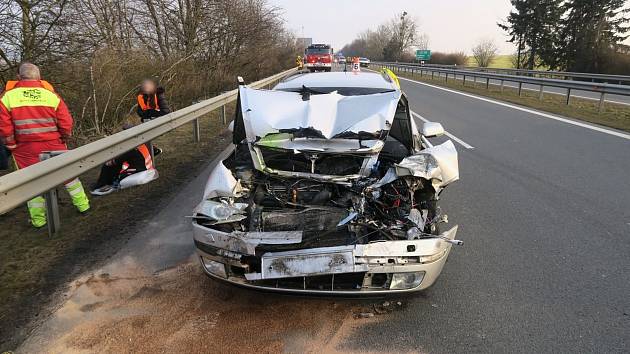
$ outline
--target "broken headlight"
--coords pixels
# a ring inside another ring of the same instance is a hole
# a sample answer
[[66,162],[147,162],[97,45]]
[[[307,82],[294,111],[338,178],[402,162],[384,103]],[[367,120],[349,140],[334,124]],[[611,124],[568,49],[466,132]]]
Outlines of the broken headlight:
[[227,274],[226,272],[225,265],[222,263],[208,259],[204,257],[200,257],[203,265],[207,272],[213,275],[223,278],[227,278]]
[[409,175],[418,176],[422,177],[429,176],[433,173],[431,172],[440,166],[437,161],[433,155],[421,153],[407,157],[396,166],[396,172],[398,176]]
[[418,287],[421,283],[424,277],[425,272],[410,272],[406,273],[393,273],[390,285],[390,290],[403,290],[412,289]]
[[213,223],[232,222],[241,220],[245,218],[245,209],[247,208],[247,204],[243,203],[236,203],[230,204],[223,202],[207,201],[202,202],[197,208],[196,213],[206,216],[210,219],[216,221]]

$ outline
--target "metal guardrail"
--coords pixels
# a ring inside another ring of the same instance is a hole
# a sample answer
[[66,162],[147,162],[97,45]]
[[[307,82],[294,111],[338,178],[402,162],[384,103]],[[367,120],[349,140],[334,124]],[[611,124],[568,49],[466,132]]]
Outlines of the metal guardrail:
[[445,68],[391,63],[382,63],[378,62],[372,64],[390,69],[414,74],[418,74],[422,77],[424,73],[431,73],[432,79],[437,72],[440,78],[444,75],[447,82],[450,74],[456,80],[458,76],[462,77],[464,86],[466,83],[466,77],[486,79],[486,88],[489,88],[490,80],[495,80],[500,81],[501,90],[503,90],[504,82],[513,82],[518,83],[518,93],[521,97],[523,84],[530,84],[539,86],[539,99],[543,99],[544,87],[553,87],[566,89],[566,104],[570,105],[571,94],[572,90],[576,90],[599,93],[600,95],[598,110],[602,111],[606,94],[613,94],[626,96],[630,96],[630,86],[613,84],[585,82],[581,81],[565,80],[509,75],[492,73],[477,71],[449,69]]
[[[4,214],[36,196],[55,188],[64,182],[72,179],[97,166],[115,157],[187,123],[194,122],[194,137],[197,142],[199,137],[198,118],[235,100],[239,91],[236,89],[192,105],[161,117],[69,151],[63,154],[28,167],[0,177],[0,214]],[[268,86],[298,70],[294,68],[250,84],[250,86],[258,88]],[[223,117],[225,123],[225,110],[222,109]]]
[[599,74],[591,73],[552,71],[503,68],[487,68],[464,66],[437,64],[403,63],[384,62],[381,64],[394,64],[451,69],[477,71],[502,74],[538,77],[543,78],[560,78],[564,80],[577,79],[583,79],[582,81],[588,80],[592,82],[616,83],[621,85],[625,83],[630,85],[630,76],[624,75]]

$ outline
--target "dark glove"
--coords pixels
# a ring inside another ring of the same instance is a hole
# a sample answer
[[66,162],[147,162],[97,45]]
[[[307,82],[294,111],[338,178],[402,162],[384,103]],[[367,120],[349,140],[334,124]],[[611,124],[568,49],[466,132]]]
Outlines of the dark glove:
[[11,151],[7,149],[4,145],[0,145],[0,170],[7,170],[8,168],[8,156],[10,156]]

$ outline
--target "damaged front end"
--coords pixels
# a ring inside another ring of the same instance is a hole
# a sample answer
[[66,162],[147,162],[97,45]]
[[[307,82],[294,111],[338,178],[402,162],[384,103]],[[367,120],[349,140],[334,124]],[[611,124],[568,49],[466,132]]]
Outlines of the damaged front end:
[[277,291],[319,293],[364,294],[417,291],[431,286],[439,275],[455,240],[457,226],[441,231],[447,219],[438,206],[438,196],[444,187],[458,179],[457,153],[451,141],[435,146],[424,146],[410,115],[405,97],[398,91],[359,96],[342,96],[336,93],[318,94],[256,90],[241,85],[234,128],[234,152],[212,170],[201,202],[193,213],[194,239],[203,268],[208,275],[240,285]]

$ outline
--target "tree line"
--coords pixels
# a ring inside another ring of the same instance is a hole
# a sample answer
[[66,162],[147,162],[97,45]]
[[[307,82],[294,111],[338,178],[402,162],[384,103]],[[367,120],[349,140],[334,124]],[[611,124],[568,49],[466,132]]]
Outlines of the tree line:
[[410,18],[405,11],[390,20],[379,25],[376,30],[367,30],[359,34],[357,38],[349,44],[345,45],[340,51],[346,56],[355,56],[366,57],[378,61],[412,61],[415,56],[413,49],[427,49],[428,45],[428,38],[426,35],[419,33],[417,20]]
[[499,23],[499,27],[508,33],[510,42],[517,46],[516,63],[518,68],[533,69],[540,66],[567,71],[602,73],[630,74],[630,47],[623,44],[630,30],[628,15],[630,11],[623,0],[511,0],[513,9],[504,23]]
[[92,139],[116,131],[128,117],[134,105],[139,82],[145,78],[157,78],[167,90],[167,95],[174,108],[181,108],[199,99],[215,95],[235,86],[237,74],[253,81],[292,66],[298,50],[294,36],[285,29],[278,9],[268,4],[266,0],[0,0],[0,84],[13,80],[20,62],[29,61],[41,66],[44,78],[52,83],[68,104],[75,118],[75,134],[84,139]]

